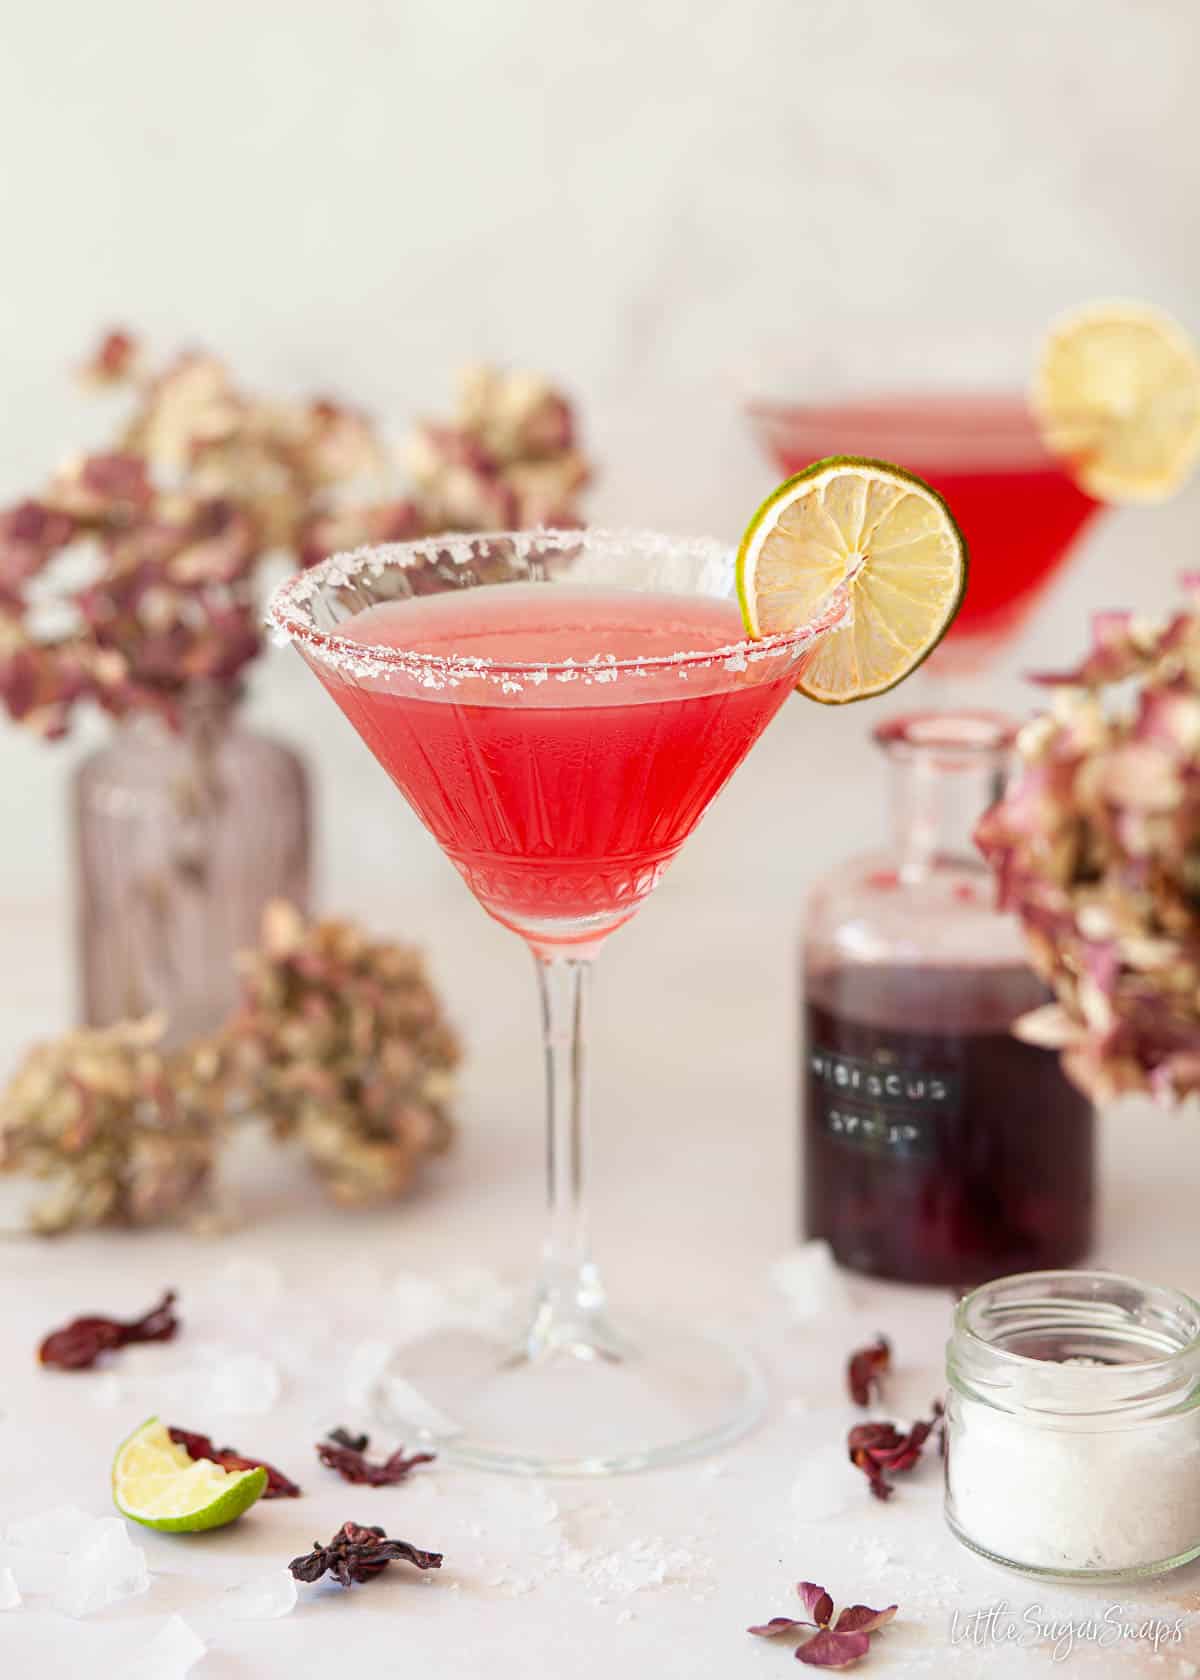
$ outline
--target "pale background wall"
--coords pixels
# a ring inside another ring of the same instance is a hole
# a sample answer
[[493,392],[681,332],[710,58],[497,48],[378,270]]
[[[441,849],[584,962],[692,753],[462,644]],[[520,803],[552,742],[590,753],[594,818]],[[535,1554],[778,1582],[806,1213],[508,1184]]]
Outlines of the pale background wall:
[[[242,374],[270,386],[343,389],[401,426],[413,412],[443,405],[453,367],[481,354],[546,368],[577,394],[603,475],[592,504],[598,516],[734,535],[772,476],[744,432],[737,399],[755,386],[789,391],[841,381],[1019,381],[1045,319],[1073,301],[1116,292],[1151,297],[1200,328],[1200,131],[1194,86],[1200,23],[1194,0],[880,0],[804,5],[778,0],[448,3],[444,0],[234,0],[16,4],[9,0],[0,56],[0,237],[2,248],[0,494],[17,493],[98,422],[64,373],[101,324],[127,320],[164,346],[195,339],[229,354]],[[778,963],[808,877],[875,825],[862,712],[831,716],[795,703],[663,890],[754,907],[779,928]],[[446,869],[298,663],[279,653],[254,680],[258,713],[308,743],[320,768],[328,900],[427,935],[446,911],[425,891]],[[32,1032],[68,1007],[62,778],[77,746],[49,750],[0,732],[0,935],[23,978],[9,1002]],[[1113,517],[991,685],[994,698],[1022,701],[1014,673],[1077,649],[1085,603],[1167,601],[1175,572],[1195,562],[1200,489],[1167,508]],[[657,940],[653,909],[612,948],[612,970],[648,960]],[[446,899],[506,975],[516,953],[448,888]]]

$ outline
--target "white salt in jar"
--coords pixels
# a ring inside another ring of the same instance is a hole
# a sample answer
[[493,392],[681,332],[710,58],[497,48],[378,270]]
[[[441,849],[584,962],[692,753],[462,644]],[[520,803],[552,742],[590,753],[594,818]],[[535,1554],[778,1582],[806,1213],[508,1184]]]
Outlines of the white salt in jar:
[[959,1540],[994,1561],[1039,1576],[1116,1580],[1158,1574],[1200,1556],[1200,1304],[1183,1294],[1101,1271],[1050,1271],[1012,1276],[982,1286],[959,1303],[948,1349],[946,1517]]

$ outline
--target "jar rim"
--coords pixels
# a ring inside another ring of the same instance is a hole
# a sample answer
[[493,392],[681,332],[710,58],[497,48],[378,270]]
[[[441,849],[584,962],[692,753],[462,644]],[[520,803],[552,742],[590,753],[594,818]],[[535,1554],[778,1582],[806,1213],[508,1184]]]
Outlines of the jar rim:
[[[1032,1312],[1039,1308],[1084,1309],[1090,1303],[1110,1309],[1107,1326],[1097,1317],[1098,1330],[1114,1329],[1124,1314],[1129,1330],[1134,1330],[1131,1302],[1142,1301],[1155,1312],[1160,1340],[1173,1329],[1178,1343],[1144,1359],[1097,1362],[1108,1376],[1126,1379],[1159,1374],[1200,1361],[1200,1302],[1180,1289],[1146,1282],[1120,1272],[1086,1268],[1038,1271],[1015,1274],[977,1286],[958,1302],[954,1316],[954,1338],[968,1354],[994,1361],[999,1369],[1028,1374],[1053,1368],[1068,1381],[1078,1374],[1084,1383],[1100,1380],[1093,1371],[1084,1378],[1088,1365],[1052,1361],[1015,1350],[983,1334],[978,1320],[984,1307],[998,1307],[1009,1294],[1014,1317],[1022,1307]],[[1142,1325],[1139,1332],[1149,1342],[1155,1332]],[[1086,1329],[1082,1316],[1072,1328]]]

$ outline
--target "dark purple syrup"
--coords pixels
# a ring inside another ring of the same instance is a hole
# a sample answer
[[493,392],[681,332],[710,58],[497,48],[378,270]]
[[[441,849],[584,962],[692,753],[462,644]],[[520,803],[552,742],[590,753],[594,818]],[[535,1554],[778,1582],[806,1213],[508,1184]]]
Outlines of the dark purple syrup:
[[1054,1053],[1021,1043],[1008,1030],[1015,1017],[1046,999],[1039,982],[1026,968],[938,968],[849,965],[808,976],[801,1082],[804,1099],[803,1207],[806,1236],[827,1239],[840,1263],[859,1272],[909,1282],[960,1286],[1017,1271],[1073,1265],[1087,1253],[1092,1236],[1094,1119],[1090,1104],[1064,1077]]

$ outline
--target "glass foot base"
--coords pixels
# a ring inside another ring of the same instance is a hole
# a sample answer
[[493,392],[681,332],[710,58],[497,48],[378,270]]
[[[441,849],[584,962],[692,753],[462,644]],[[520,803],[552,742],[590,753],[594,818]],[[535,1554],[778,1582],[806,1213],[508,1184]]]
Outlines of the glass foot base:
[[474,1329],[441,1329],[402,1346],[376,1382],[372,1406],[379,1424],[407,1443],[433,1448],[454,1463],[529,1476],[611,1475],[677,1462],[725,1447],[751,1428],[762,1415],[766,1391],[756,1365],[735,1346],[707,1333],[622,1320],[623,1333],[560,1335],[531,1352],[531,1342]]

